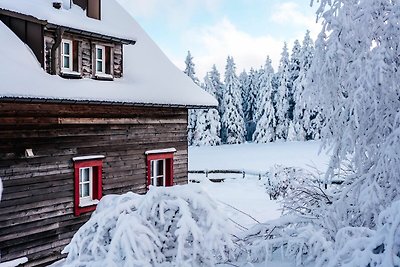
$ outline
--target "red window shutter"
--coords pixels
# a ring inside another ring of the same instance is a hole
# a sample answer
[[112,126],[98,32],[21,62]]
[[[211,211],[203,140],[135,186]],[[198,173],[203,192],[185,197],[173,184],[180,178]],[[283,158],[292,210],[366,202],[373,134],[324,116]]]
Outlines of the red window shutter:
[[73,71],[78,72],[79,72],[79,54],[78,56],[79,42],[75,40],[74,39],[72,47],[73,49],[72,53],[73,52],[72,56],[73,56],[72,60],[73,64]]
[[107,74],[111,74],[111,48],[107,46],[105,48],[105,73]]

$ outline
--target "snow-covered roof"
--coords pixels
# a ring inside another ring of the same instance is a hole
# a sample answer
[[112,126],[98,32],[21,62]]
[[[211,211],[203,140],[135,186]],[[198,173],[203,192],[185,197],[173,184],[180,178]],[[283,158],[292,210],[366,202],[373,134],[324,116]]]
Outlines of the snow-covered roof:
[[57,9],[53,7],[53,3],[55,0],[0,0],[0,7],[1,9],[35,17],[36,19],[45,21],[48,23],[87,31],[124,39],[135,40],[136,37],[129,24],[119,19],[118,18],[119,12],[118,8],[114,8],[114,1],[104,0],[102,1],[101,16],[101,20],[90,18],[86,16],[86,12],[80,7],[72,3],[70,4],[70,0],[57,0],[59,2],[64,2],[61,8]]
[[[123,26],[120,30],[125,34],[118,37],[125,38],[135,37],[136,45],[124,45],[124,77],[113,81],[102,81],[90,79],[70,80],[64,79],[58,76],[46,74],[31,51],[7,26],[0,22],[0,57],[1,61],[0,68],[0,98],[7,99],[27,99],[56,102],[61,101],[88,101],[124,104],[147,105],[159,105],[196,107],[217,106],[217,100],[196,85],[174,65],[128,13],[114,0],[102,0],[102,20],[107,20],[108,16],[113,16]],[[53,8],[38,10],[30,2],[42,3],[50,0],[0,0],[0,8],[17,6],[16,2],[25,4],[26,8],[12,9],[28,15],[34,15],[41,19],[55,17],[59,10]],[[82,15],[82,20],[73,22],[82,25],[86,23],[86,17],[84,11]],[[76,12],[73,7],[70,11],[65,10],[61,12]],[[26,7],[33,7],[33,13]]]

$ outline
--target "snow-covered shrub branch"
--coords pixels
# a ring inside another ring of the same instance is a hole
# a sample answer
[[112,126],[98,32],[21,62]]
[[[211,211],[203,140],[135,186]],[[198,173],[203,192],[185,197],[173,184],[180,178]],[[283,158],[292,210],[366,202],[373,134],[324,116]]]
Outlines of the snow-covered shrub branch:
[[212,266],[221,261],[227,261],[234,250],[233,238],[230,234],[226,218],[219,210],[216,203],[204,192],[194,185],[160,188],[152,187],[145,196],[129,193],[119,196],[105,196],[88,222],[80,228],[63,252],[68,254],[65,266],[204,266]]

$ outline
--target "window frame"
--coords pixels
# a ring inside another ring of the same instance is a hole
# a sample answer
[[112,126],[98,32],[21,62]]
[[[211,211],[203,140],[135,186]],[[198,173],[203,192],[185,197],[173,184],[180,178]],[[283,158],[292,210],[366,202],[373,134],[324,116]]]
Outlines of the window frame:
[[[167,152],[165,153],[158,153],[150,154],[146,153],[147,159],[146,158],[147,164],[147,188],[151,186],[159,186],[161,185],[157,185],[157,177],[154,177],[153,172],[152,166],[152,162],[154,162],[154,166],[157,161],[163,160],[163,185],[161,186],[166,187],[173,186],[174,182],[174,153],[172,152]],[[155,180],[155,184],[151,183]]]
[[[102,196],[102,169],[104,156],[99,155],[95,156],[79,157],[73,158],[74,164],[74,213],[76,217],[84,213],[92,211],[96,209],[96,206]],[[81,169],[89,169],[89,188],[89,197],[80,197],[81,181]]]
[[[105,55],[105,51],[106,49],[104,45],[102,45],[96,44],[95,47],[95,71],[96,75],[105,75],[106,73],[105,68],[106,62]],[[101,49],[102,53],[101,65],[102,67],[102,71],[99,71],[98,68],[98,61],[100,61],[98,58],[98,49]]]
[[[61,62],[60,60],[61,66],[61,71],[73,72],[73,41],[69,39],[62,39],[61,48]],[[64,67],[64,59],[67,55],[69,58],[69,68]],[[69,46],[69,54],[65,54],[64,48],[64,44],[68,44]]]

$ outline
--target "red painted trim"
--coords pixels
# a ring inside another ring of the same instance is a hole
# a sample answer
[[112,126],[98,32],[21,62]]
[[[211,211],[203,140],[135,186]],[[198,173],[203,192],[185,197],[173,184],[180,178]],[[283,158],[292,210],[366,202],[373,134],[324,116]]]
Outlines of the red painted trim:
[[147,165],[147,189],[148,191],[151,181],[151,163],[150,165],[151,160],[157,160],[166,159],[166,175],[167,173],[166,182],[166,186],[172,186],[173,184],[174,176],[173,161],[174,153],[170,152],[172,153],[163,153],[147,155],[147,161],[146,159]]
[[93,167],[93,199],[101,200],[102,194],[102,163],[103,165],[102,159],[97,159],[95,160],[89,160],[75,161],[74,164],[74,212],[75,216],[79,216],[80,214],[88,212],[95,210],[96,206],[97,205],[93,205],[85,207],[79,207],[79,169],[85,167]]

